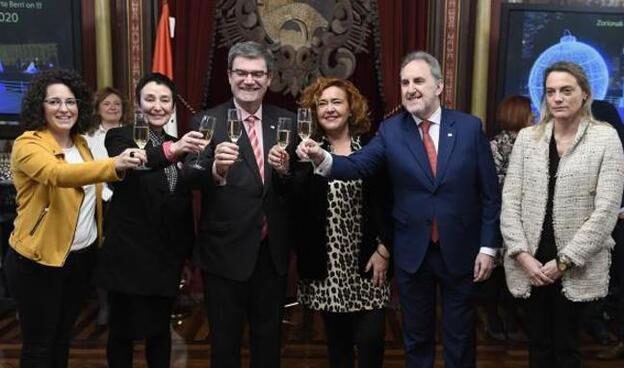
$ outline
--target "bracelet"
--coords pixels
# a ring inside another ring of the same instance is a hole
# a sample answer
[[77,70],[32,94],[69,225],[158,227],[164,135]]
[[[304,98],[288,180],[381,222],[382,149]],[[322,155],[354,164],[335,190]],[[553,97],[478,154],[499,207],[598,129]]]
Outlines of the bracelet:
[[385,260],[387,260],[390,258],[386,256],[385,256],[378,251],[380,250],[376,249],[375,252],[381,257]]

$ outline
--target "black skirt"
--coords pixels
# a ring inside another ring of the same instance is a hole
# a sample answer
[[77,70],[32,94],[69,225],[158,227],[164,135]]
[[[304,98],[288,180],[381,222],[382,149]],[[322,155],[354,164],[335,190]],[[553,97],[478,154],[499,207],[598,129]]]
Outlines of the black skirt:
[[171,297],[135,295],[109,291],[110,318],[109,323],[110,333],[119,339],[143,339],[148,337],[157,336],[168,332],[170,328],[170,321],[174,299]]

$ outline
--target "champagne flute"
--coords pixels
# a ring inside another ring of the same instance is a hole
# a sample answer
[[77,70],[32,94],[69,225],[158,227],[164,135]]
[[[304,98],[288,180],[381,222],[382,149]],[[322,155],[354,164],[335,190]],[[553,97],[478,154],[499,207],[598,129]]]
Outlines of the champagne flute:
[[[297,115],[297,129],[298,135],[302,141],[304,141],[310,138],[312,131],[312,117],[310,108],[299,108]],[[300,162],[309,162],[309,159],[301,159]]]
[[[289,143],[290,139],[291,123],[291,119],[282,117],[278,119],[277,142],[278,146],[282,149],[286,149]],[[283,165],[283,158],[279,159]]]
[[[216,119],[215,116],[203,115],[201,119],[199,124],[198,131],[203,135],[203,139],[207,140],[209,144],[213,136]],[[193,168],[199,170],[205,170],[205,168],[199,164],[199,159],[200,153],[197,153],[195,163],[190,166]]]
[[278,121],[277,138],[277,142],[280,148],[286,149],[288,145],[290,140],[291,122],[291,118],[279,118]]
[[[241,116],[239,110],[235,108],[232,108],[227,110],[227,131],[231,142],[236,144],[242,134],[242,129],[243,129]],[[242,161],[239,157],[235,160],[238,162]]]
[[[135,143],[139,148],[143,150],[146,146],[148,141],[149,125],[148,121],[142,111],[135,112],[135,116],[133,128],[133,139]],[[137,170],[147,170],[149,169],[143,162],[141,165],[136,167]]]

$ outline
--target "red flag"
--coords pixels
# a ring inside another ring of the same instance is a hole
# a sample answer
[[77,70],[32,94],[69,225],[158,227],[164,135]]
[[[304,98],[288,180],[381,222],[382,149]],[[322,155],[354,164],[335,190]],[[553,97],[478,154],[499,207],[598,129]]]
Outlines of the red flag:
[[[170,36],[169,17],[170,17],[169,6],[166,0],[164,0],[162,6],[161,14],[157,30],[154,50],[152,71],[163,74],[173,80],[173,70],[172,49]],[[177,129],[177,122],[175,110],[170,120],[164,127],[165,131],[169,134],[176,137],[178,136]]]
[[170,37],[169,18],[170,13],[167,1],[163,1],[161,14],[157,29],[154,51],[152,71],[161,73],[173,80],[173,69],[172,50]]

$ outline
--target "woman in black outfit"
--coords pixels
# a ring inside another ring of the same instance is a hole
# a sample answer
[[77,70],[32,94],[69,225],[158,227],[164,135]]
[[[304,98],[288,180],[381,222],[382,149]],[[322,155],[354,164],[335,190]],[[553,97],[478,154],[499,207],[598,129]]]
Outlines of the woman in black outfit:
[[[137,170],[128,172],[124,180],[114,185],[114,195],[107,214],[107,226],[96,272],[96,284],[109,291],[110,314],[107,353],[109,368],[132,368],[133,349],[134,339],[145,339],[146,360],[150,368],[170,366],[171,337],[170,332],[170,317],[174,298],[177,294],[182,266],[192,247],[194,231],[190,188],[181,175],[177,163],[187,153],[200,151],[206,143],[198,132],[189,132],[178,141],[164,132],[163,127],[169,120],[174,109],[175,85],[164,75],[154,73],[143,76],[136,88],[136,102],[149,123],[148,143],[145,148],[148,170]],[[109,155],[114,155],[129,147],[136,147],[133,137],[133,125],[108,130],[105,142]]]

